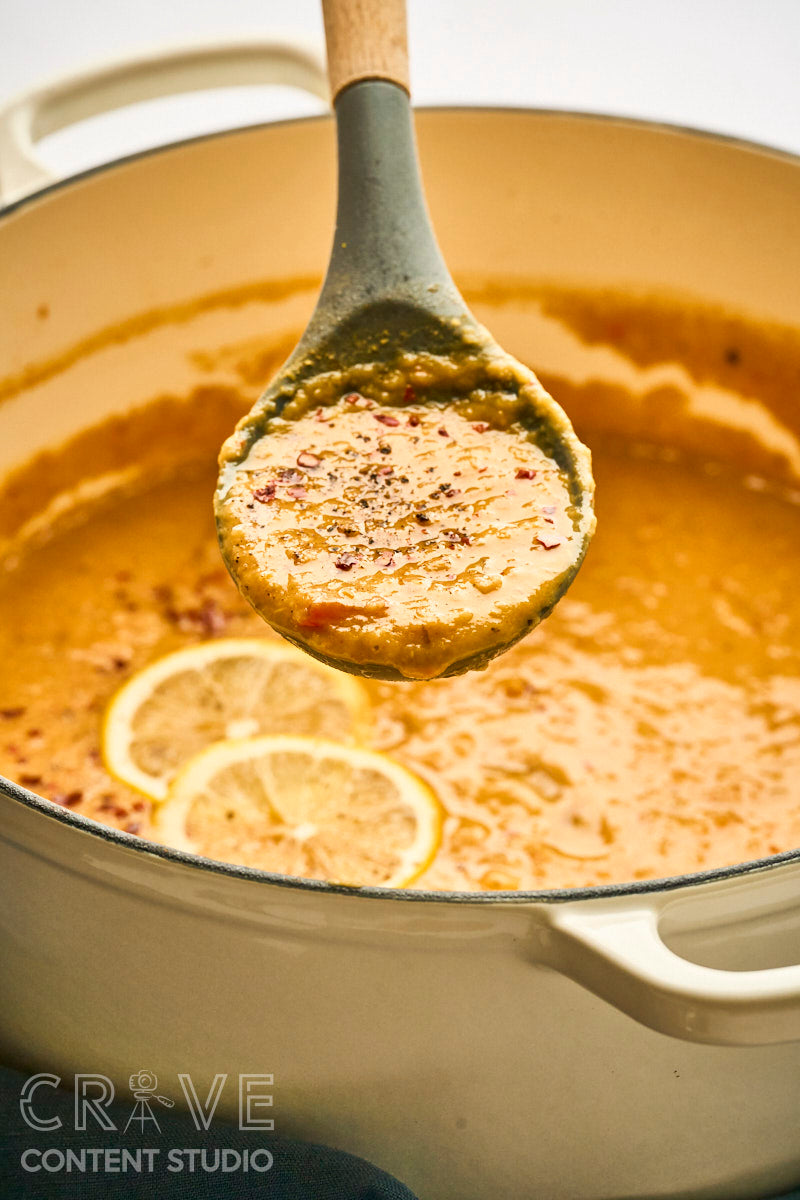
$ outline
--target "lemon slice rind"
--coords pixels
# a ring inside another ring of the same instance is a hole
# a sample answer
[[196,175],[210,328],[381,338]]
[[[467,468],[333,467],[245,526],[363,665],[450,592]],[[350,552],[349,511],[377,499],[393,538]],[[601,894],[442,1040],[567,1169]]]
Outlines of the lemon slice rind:
[[[430,865],[441,839],[442,811],[434,792],[423,780],[387,756],[359,747],[343,745],[323,739],[285,735],[229,740],[213,744],[194,757],[176,776],[164,801],[157,805],[153,817],[154,835],[163,843],[188,853],[202,854],[201,849],[187,832],[193,806],[201,795],[209,796],[207,790],[226,770],[276,755],[293,753],[306,758],[310,765],[327,759],[354,770],[376,771],[394,787],[398,801],[404,803],[415,822],[414,838],[400,855],[395,868],[375,886],[386,888],[405,888],[415,881]],[[365,843],[365,855],[381,837],[380,812],[376,812]],[[337,877],[325,881],[353,887],[365,886],[364,881]],[[285,874],[271,867],[264,867],[274,874]],[[226,802],[221,796],[219,804],[222,809]],[[369,816],[367,802],[364,813]]]
[[[133,748],[135,722],[158,688],[184,673],[196,672],[199,679],[224,659],[241,659],[263,665],[265,672],[279,665],[296,663],[299,669],[310,672],[328,688],[330,697],[340,703],[350,719],[350,729],[344,736],[348,742],[357,740],[366,723],[369,705],[365,690],[358,680],[320,664],[292,646],[254,638],[226,638],[195,644],[165,655],[142,669],[124,684],[112,698],[106,711],[101,734],[102,754],[105,767],[114,777],[152,799],[161,800],[166,796],[172,772],[162,776],[144,770],[135,759]],[[174,721],[187,727],[202,720],[202,707],[199,703],[195,712],[190,704],[174,714]],[[226,739],[224,735],[209,738],[209,744]],[[262,727],[252,730],[261,736],[268,731]],[[169,741],[170,730],[168,725],[163,732]],[[273,715],[279,715],[279,702]]]

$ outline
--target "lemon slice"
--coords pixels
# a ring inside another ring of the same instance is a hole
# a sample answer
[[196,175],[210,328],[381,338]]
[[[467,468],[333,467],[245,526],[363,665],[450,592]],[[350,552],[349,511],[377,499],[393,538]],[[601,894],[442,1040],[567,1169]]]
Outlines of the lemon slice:
[[114,776],[156,799],[164,798],[171,780],[182,765],[212,742],[259,735],[288,733],[355,741],[366,719],[368,701],[364,687],[354,679],[325,666],[292,647],[255,638],[217,640],[194,645],[161,658],[132,677],[113,697],[105,717],[102,737],[104,762]]
[[154,832],[165,844],[222,861],[239,863],[281,874],[361,886],[404,887],[413,881],[429,864],[440,842],[441,810],[433,791],[410,771],[381,754],[320,739],[285,736],[219,742],[199,754],[176,777],[165,800],[154,813]]

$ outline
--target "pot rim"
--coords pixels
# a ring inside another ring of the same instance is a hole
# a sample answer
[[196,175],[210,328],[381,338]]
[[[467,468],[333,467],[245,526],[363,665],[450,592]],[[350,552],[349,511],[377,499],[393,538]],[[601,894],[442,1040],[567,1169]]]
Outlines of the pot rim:
[[[546,117],[628,127],[652,133],[683,136],[779,160],[800,168],[800,154],[751,139],[679,123],[613,113],[517,105],[468,105],[444,104],[414,106],[414,114],[454,114]],[[247,133],[310,124],[328,124],[333,122],[333,114],[329,112],[262,122],[196,135],[142,150],[91,166],[79,172],[57,179],[0,208],[0,222],[29,205],[60,190],[83,182],[99,174],[148,158],[194,145]]]
[[211,859],[163,845],[103,824],[59,806],[0,774],[0,795],[81,832],[115,845],[219,876],[229,876],[258,883],[315,893],[329,893],[372,899],[393,899],[406,902],[469,903],[503,905],[598,900],[667,892],[704,884],[724,881],[800,861],[800,848],[726,867],[660,878],[599,885],[591,887],[475,892],[350,886],[312,879],[282,875],[260,869]]
[[[219,876],[227,876],[294,890],[416,903],[505,905],[597,900],[666,892],[726,880],[800,861],[800,848],[722,868],[653,879],[599,885],[592,887],[488,892],[438,891],[372,887],[350,887],[323,881],[281,875],[254,868],[213,860],[143,839],[62,808],[0,774],[0,795],[77,831],[118,846]],[[608,113],[523,106],[449,105],[416,107],[415,112],[441,114],[533,116],[617,125],[659,134],[688,137],[774,159],[800,169],[800,155],[752,140],[681,124]],[[245,133],[304,124],[333,122],[332,114],[326,113],[247,125],[194,136],[113,159],[52,182],[0,209],[0,228],[5,219],[37,201],[107,171],[188,146]]]

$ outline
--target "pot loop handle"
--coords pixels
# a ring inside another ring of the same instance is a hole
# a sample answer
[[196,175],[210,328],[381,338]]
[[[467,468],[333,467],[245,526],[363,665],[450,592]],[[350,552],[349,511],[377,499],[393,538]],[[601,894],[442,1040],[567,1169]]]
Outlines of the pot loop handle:
[[[643,896],[638,904],[609,902],[591,906],[569,903],[549,906],[547,915],[537,931],[538,960],[558,970],[644,1025],[680,1040],[727,1046],[766,1045],[800,1040],[800,964],[745,970],[712,968],[689,960],[674,952],[663,939],[663,926],[672,911],[690,910],[681,900]],[[702,900],[702,890],[689,901],[707,929],[723,932],[739,906],[738,918],[746,920],[749,904],[755,901],[771,873],[775,894],[782,889],[773,911],[800,928],[800,864],[795,863],[731,880],[722,889],[723,903]]]
[[38,159],[34,144],[49,134],[97,114],[163,96],[225,86],[286,85],[305,90],[327,102],[330,96],[324,57],[316,47],[297,41],[255,39],[183,45],[123,59],[68,76],[16,97],[0,110],[0,209],[26,197],[58,180]]

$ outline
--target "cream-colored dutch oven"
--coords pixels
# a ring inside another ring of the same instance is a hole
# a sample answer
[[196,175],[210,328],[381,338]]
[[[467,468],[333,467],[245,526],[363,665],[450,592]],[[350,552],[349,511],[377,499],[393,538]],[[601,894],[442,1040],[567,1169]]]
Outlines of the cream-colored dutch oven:
[[[166,1091],[181,1071],[209,1080],[217,1073],[273,1072],[277,1130],[361,1153],[397,1175],[427,1200],[762,1196],[800,1181],[800,851],[710,874],[583,892],[470,894],[353,893],[200,860],[94,825],[4,780],[1,785],[0,1058],[26,1069],[106,1073],[122,1086],[135,1069],[154,1070]],[[332,124],[326,117],[232,132],[153,152],[56,185],[33,161],[31,142],[75,119],[140,97],[225,83],[290,82],[324,95],[324,78],[313,56],[289,46],[259,43],[188,51],[114,68],[42,91],[6,110],[1,127],[0,370],[7,398],[0,405],[0,474],[106,415],[197,383],[191,352],[298,328],[308,314],[331,235],[334,175]],[[457,278],[493,275],[669,291],[782,322],[800,321],[800,161],[759,148],[648,124],[547,112],[462,110],[419,113],[421,151],[436,227]],[[563,370],[579,343],[535,333],[526,315],[507,306],[483,314],[503,344],[547,370]],[[271,299],[253,283],[275,280]]]

